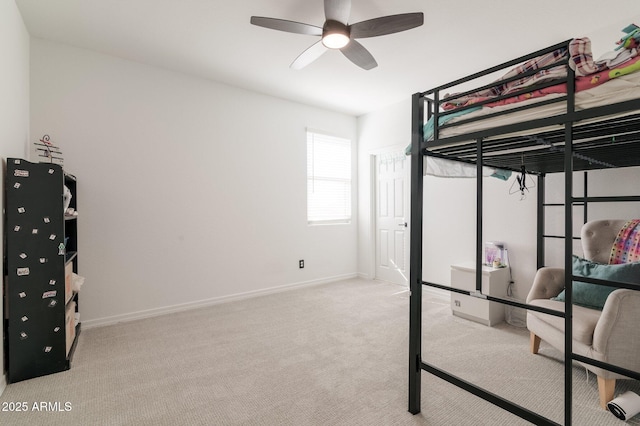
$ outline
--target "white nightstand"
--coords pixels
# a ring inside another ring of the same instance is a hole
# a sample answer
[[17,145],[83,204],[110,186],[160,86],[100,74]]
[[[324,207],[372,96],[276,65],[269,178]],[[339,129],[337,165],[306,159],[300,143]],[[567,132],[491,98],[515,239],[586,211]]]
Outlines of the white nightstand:
[[[485,325],[492,326],[503,321],[505,317],[505,305],[495,302],[491,302],[485,299],[451,292],[451,308],[454,315],[481,323]],[[506,297],[510,278],[509,268],[494,268],[487,266],[482,266],[482,294],[498,297]],[[451,265],[451,287],[475,292],[476,269],[475,262],[466,262],[458,264]]]

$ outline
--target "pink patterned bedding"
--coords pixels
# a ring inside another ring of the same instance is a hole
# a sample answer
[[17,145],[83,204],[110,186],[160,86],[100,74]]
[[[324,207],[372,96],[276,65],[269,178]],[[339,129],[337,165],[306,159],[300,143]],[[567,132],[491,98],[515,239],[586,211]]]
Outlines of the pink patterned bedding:
[[619,232],[613,243],[609,264],[620,264],[640,261],[640,219],[634,219],[627,222]]
[[[601,60],[594,62],[591,50],[591,44],[589,38],[576,38],[571,41],[568,48],[570,66],[575,70],[576,78],[576,92],[588,89],[604,83],[614,78],[640,70],[640,58],[637,54],[637,49],[625,49],[616,53],[608,60]],[[551,81],[566,77],[566,68],[563,64],[558,66],[546,69],[529,76],[492,87],[442,104],[444,111],[471,105],[515,92],[540,83]],[[561,61],[567,54],[567,48],[560,48],[555,51],[531,60],[511,70],[497,81],[505,80],[531,70],[535,70]],[[553,93],[566,93],[566,83],[535,90],[513,97],[486,104],[484,106],[491,107],[509,104],[543,96]]]

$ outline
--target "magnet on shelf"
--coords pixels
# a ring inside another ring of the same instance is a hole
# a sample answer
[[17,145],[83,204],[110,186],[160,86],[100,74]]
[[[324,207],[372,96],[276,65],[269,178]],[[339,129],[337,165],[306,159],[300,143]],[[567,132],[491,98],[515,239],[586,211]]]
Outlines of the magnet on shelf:
[[42,297],[43,299],[55,297],[57,293],[56,289],[51,291],[47,291],[43,293]]

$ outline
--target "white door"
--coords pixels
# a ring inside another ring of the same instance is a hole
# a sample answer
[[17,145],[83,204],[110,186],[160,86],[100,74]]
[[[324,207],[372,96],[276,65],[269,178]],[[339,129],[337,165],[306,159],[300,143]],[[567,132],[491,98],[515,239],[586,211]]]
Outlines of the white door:
[[377,279],[399,284],[408,285],[408,251],[409,237],[407,224],[408,220],[408,194],[407,175],[409,164],[409,159],[402,151],[391,154],[385,154],[377,155],[375,164],[376,168],[376,261],[375,273]]

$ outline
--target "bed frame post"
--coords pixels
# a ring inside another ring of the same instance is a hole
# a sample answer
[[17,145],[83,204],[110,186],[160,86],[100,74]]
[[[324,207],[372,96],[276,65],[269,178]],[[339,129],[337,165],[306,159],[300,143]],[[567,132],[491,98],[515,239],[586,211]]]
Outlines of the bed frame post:
[[545,232],[545,205],[546,201],[545,194],[545,174],[539,174],[537,178],[537,233],[536,231],[537,239],[537,270],[543,267],[545,263],[545,240],[544,236]]
[[476,268],[476,275],[475,279],[476,283],[476,292],[482,294],[482,280],[483,236],[483,152],[483,139],[479,137],[476,141],[476,160],[477,162],[476,185],[476,258],[475,262]]
[[415,93],[412,98],[412,133],[411,166],[411,201],[410,224],[410,287],[409,356],[409,394],[408,411],[415,415],[421,411],[420,403],[421,397],[421,376],[422,366],[421,355],[422,315],[422,259],[423,209],[423,167],[424,159],[421,149],[424,138],[423,133],[424,111],[424,99],[421,93]]
[[[565,328],[564,357],[565,367],[564,371],[565,403],[565,425],[572,425],[573,381],[572,371],[573,351],[573,326],[572,277],[573,227],[573,207],[574,203],[573,190],[573,122],[565,122],[565,134],[564,161],[565,183],[564,217],[565,231],[564,253],[565,259],[564,263],[565,271]],[[567,66],[567,115],[572,116],[575,111],[575,72]]]

